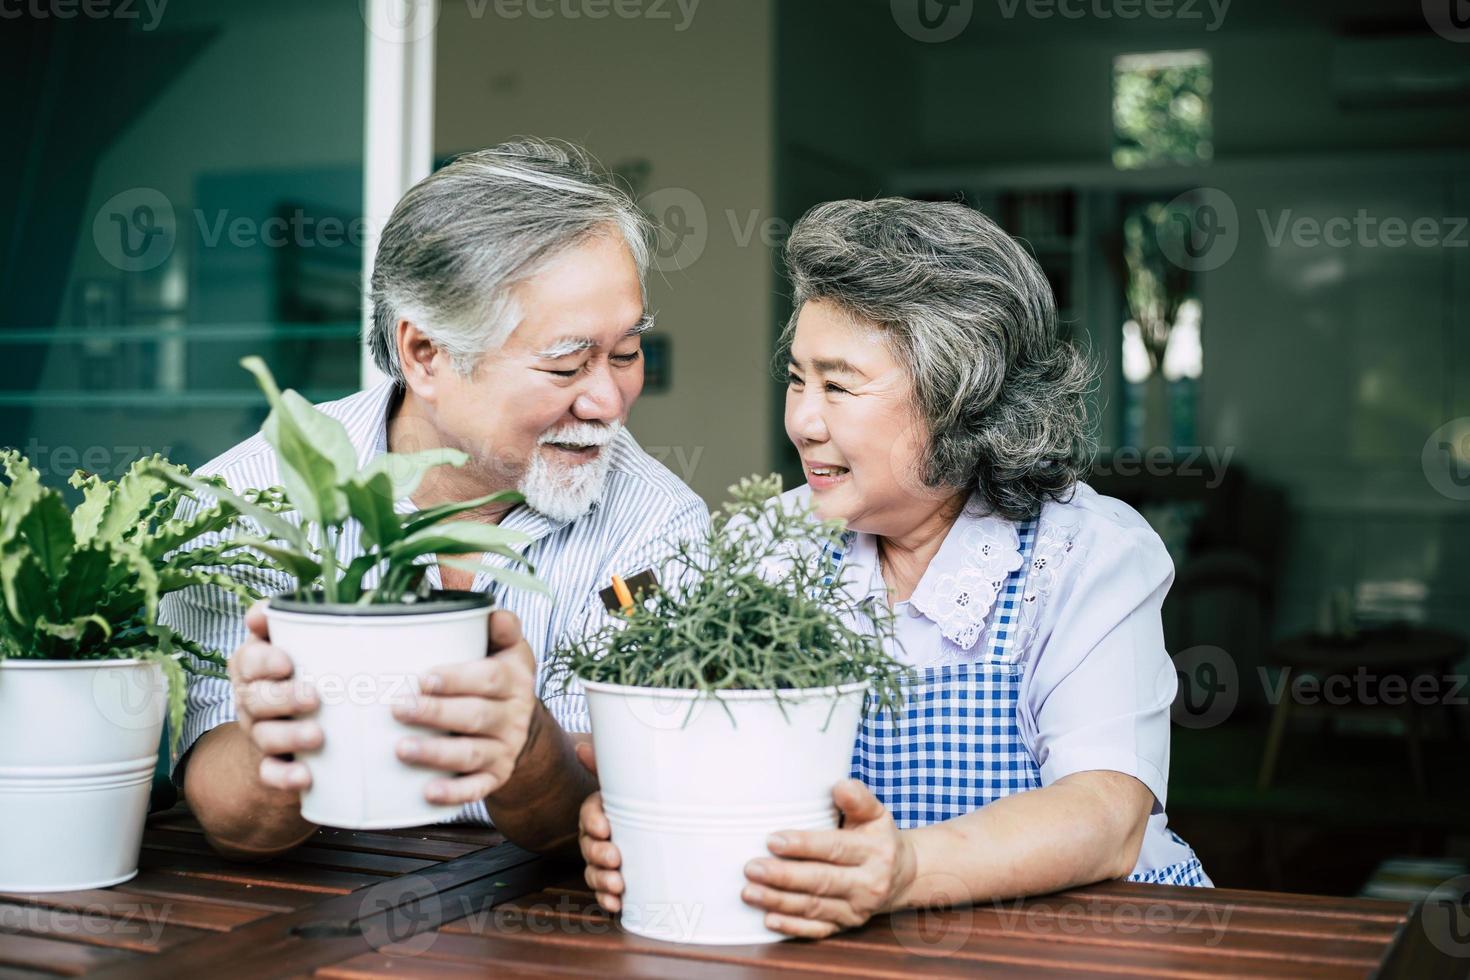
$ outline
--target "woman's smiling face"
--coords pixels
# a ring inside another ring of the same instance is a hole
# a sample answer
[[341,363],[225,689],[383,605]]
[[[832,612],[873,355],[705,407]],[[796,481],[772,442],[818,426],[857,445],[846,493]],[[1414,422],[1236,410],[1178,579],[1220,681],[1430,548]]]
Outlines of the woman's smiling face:
[[914,406],[912,382],[875,325],[855,317],[831,303],[813,299],[802,306],[791,345],[785,411],[785,431],[799,453],[818,517],[844,520],[850,529],[886,536],[901,534],[923,521],[951,493],[925,488],[920,477],[929,434]]

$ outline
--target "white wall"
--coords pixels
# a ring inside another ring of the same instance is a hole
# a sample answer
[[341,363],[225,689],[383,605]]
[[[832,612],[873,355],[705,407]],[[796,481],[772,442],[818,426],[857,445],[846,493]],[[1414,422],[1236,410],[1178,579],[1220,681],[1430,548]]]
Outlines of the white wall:
[[[634,8],[667,17],[620,18],[613,4],[604,18],[531,17],[527,7],[446,0],[438,29],[435,140],[438,155],[480,148],[520,135],[562,138],[584,145],[610,168],[644,158],[652,165],[646,189],[687,188],[704,208],[706,243],[699,257],[683,269],[650,275],[651,304],[658,312],[658,331],[671,337],[673,373],[669,393],[643,395],[629,422],[640,442],[713,504],[740,476],[771,469],[769,339],[773,257],[759,231],[746,239],[745,232],[772,217],[772,21],[770,0],[704,0],[698,4],[646,3]],[[521,13],[512,19],[497,15],[497,9]],[[547,4],[534,9],[560,11],[562,6]]]

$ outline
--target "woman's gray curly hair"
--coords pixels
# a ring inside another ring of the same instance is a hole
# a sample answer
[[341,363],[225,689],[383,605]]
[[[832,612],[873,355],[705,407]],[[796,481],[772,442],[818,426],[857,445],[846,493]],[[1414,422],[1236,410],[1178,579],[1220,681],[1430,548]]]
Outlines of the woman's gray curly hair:
[[1047,499],[1067,500],[1091,459],[1093,440],[1085,401],[1096,374],[1088,359],[1058,335],[1055,302],[1047,278],[1026,250],[983,214],[959,203],[886,198],[871,201],[841,200],[815,206],[794,225],[786,246],[786,264],[794,289],[793,312],[781,338],[782,357],[789,349],[802,306],[809,301],[829,302],[880,329],[912,380],[916,410],[927,426],[929,439],[921,477],[927,486],[979,490],[990,511],[1016,521],[1035,515]]

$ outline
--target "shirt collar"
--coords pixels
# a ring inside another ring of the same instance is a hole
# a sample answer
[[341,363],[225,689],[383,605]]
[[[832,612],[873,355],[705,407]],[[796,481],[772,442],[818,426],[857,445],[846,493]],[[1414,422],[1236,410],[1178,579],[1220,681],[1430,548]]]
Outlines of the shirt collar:
[[[984,499],[976,492],[948,532],[909,600],[910,607],[933,622],[944,637],[963,649],[970,650],[984,632],[984,623],[1006,578],[1023,564],[1016,524],[997,515],[982,513]],[[857,533],[845,558],[843,581],[856,596],[881,595],[884,589],[878,561],[877,538],[872,534]]]

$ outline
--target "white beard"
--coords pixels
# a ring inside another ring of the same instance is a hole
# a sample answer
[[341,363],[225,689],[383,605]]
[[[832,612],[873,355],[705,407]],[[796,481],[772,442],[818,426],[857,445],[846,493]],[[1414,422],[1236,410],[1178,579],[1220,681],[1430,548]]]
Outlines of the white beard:
[[[621,423],[616,422],[609,424],[575,424],[542,435],[531,457],[530,463],[517,488],[525,498],[528,506],[554,520],[569,521],[583,516],[601,496],[611,461],[610,446],[622,429]],[[595,458],[588,462],[575,465],[553,465],[539,446],[557,442],[584,445],[597,445],[602,447]]]

